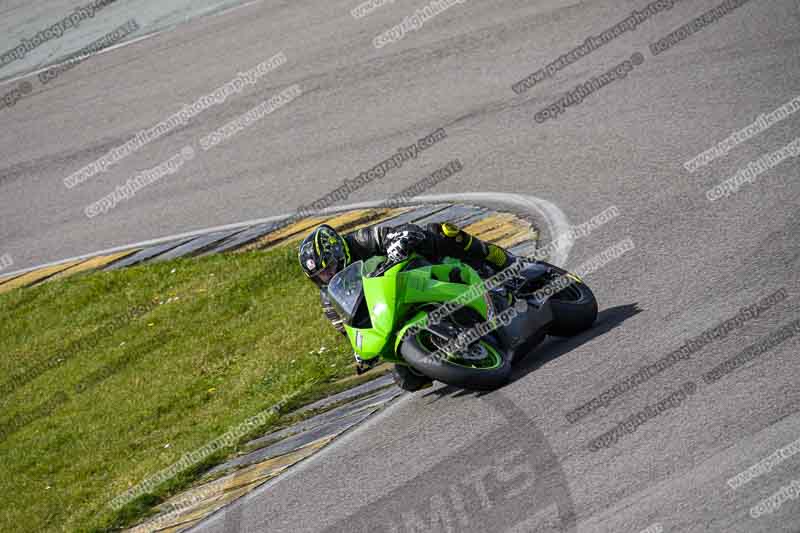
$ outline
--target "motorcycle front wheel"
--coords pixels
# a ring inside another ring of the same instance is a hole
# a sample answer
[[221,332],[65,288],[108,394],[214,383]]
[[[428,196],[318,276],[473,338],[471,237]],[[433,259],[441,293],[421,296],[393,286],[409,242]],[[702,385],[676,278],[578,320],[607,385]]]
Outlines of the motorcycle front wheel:
[[400,346],[400,353],[407,363],[419,372],[430,378],[456,387],[473,390],[491,390],[501,387],[509,381],[512,368],[510,358],[492,339],[490,334],[459,350],[449,350],[446,342],[425,328],[414,336],[404,341]]

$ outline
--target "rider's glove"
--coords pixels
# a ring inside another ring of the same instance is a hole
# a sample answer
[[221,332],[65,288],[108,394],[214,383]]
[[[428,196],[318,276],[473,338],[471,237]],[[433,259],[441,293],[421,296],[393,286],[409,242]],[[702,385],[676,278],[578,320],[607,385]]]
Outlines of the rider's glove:
[[360,375],[374,367],[377,363],[379,359],[377,356],[372,359],[366,360],[359,357],[358,354],[354,353],[354,357],[356,361],[356,371],[358,375]]
[[387,238],[389,243],[386,249],[386,253],[389,260],[394,263],[400,262],[405,259],[413,252],[415,247],[425,239],[425,235],[422,232],[405,230],[387,234]]

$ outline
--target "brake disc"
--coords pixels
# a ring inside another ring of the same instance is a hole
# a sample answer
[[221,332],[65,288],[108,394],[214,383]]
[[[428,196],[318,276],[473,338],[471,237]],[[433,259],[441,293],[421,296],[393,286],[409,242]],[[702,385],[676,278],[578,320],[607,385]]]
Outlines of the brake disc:
[[488,356],[488,351],[484,345],[479,342],[477,342],[471,345],[470,345],[468,349],[459,353],[458,357],[466,361],[480,361],[485,360]]

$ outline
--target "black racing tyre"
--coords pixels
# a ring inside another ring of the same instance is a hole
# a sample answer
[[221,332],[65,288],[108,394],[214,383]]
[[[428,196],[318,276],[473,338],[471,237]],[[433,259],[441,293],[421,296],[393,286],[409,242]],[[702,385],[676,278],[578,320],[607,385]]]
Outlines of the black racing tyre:
[[394,365],[392,373],[396,385],[402,389],[407,391],[414,392],[429,386],[432,382],[432,380],[426,376],[420,374],[410,367],[402,365]]
[[400,345],[399,352],[406,362],[419,372],[431,378],[449,385],[472,390],[491,390],[501,387],[509,381],[512,369],[510,357],[493,342],[490,342],[486,336],[470,345],[469,349],[462,352],[473,358],[485,354],[485,365],[478,368],[478,363],[471,364],[464,360],[459,363],[446,358],[432,355],[438,350],[431,340],[432,336],[428,330],[423,330],[416,335],[407,339]]
[[575,281],[569,286],[550,297],[548,301],[551,307],[553,315],[553,321],[548,330],[549,335],[561,337],[571,337],[583,332],[592,327],[596,320],[598,313],[598,304],[592,291],[585,283]]

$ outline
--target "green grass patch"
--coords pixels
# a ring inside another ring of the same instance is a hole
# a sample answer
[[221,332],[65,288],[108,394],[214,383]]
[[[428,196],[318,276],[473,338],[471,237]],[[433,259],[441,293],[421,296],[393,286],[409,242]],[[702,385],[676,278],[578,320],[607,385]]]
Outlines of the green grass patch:
[[[352,373],[350,347],[320,313],[318,290],[301,275],[293,248],[172,261],[109,272],[90,273],[0,295],[0,336],[4,349],[0,355],[0,488],[5,500],[0,519],[1,531],[92,531],[112,529],[133,523],[165,498],[189,484],[211,466],[233,452],[233,448],[224,448],[153,492],[114,512],[109,501],[257,414],[292,396],[281,409],[282,414],[331,390],[333,380]],[[238,443],[282,422],[275,415],[262,427],[254,429]]]

